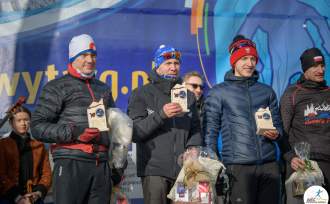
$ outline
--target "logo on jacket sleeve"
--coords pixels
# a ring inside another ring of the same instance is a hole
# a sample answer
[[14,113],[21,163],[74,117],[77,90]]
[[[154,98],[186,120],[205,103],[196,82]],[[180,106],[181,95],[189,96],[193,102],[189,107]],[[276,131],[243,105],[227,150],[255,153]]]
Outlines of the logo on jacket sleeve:
[[154,112],[155,111],[149,108],[146,109],[146,110],[149,116],[150,115],[154,113]]

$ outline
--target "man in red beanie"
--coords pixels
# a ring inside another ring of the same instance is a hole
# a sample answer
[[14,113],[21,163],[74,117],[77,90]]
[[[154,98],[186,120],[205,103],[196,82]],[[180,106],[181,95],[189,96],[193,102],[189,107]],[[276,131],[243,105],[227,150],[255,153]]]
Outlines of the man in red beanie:
[[[258,56],[255,43],[241,35],[237,35],[229,47],[231,69],[226,73],[224,82],[217,85],[212,88],[206,98],[204,106],[203,123],[204,141],[206,146],[217,152],[225,165],[230,179],[230,186],[228,194],[230,202],[233,204],[239,203],[250,204],[278,204],[280,197],[280,176],[279,167],[277,162],[279,155],[279,149],[277,143],[282,131],[281,122],[277,101],[276,94],[270,86],[258,82],[258,71],[256,71],[256,65],[258,61]],[[272,119],[274,128],[267,130],[262,133],[257,134],[257,126],[255,118],[255,113],[261,108],[268,108],[272,114],[265,116],[265,120]]]
[[297,142],[307,142],[311,145],[310,150],[310,159],[317,161],[318,164],[323,174],[325,182],[325,189],[330,193],[330,137],[330,90],[324,79],[325,71],[325,63],[323,53],[317,48],[311,48],[304,51],[300,58],[303,73],[297,83],[287,88],[281,99],[280,106],[286,140],[288,139],[291,148],[284,155],[286,161],[288,162],[287,175],[289,175],[294,171],[305,168],[305,164],[303,160],[299,159],[292,149]]

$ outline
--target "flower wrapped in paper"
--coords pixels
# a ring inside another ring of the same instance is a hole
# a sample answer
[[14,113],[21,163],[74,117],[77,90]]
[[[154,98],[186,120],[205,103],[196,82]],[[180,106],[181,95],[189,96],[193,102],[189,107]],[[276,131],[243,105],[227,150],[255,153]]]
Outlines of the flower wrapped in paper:
[[[319,185],[321,186],[324,182],[324,178],[321,170],[318,165],[316,161],[309,160],[310,156],[310,144],[306,142],[300,142],[296,144],[295,143],[294,148],[295,152],[298,157],[305,162],[305,168],[303,169],[299,169],[291,175],[289,179],[286,182],[287,191],[288,195],[299,196],[303,196],[305,191],[311,186],[315,185]],[[291,184],[291,189],[290,187]]]
[[224,169],[224,166],[209,153],[212,152],[201,147],[194,147],[189,149],[184,153],[183,158],[183,166],[179,174],[175,183],[167,197],[175,202],[204,203],[209,203],[207,204],[215,203],[216,199],[215,185],[218,174],[221,169]]
[[110,154],[110,164],[111,164],[116,168],[122,168],[125,166],[127,158],[128,150],[129,145],[131,144],[133,131],[133,121],[124,113],[119,109],[117,108],[109,108],[107,111],[107,120],[108,124],[110,127],[111,147],[109,152]]

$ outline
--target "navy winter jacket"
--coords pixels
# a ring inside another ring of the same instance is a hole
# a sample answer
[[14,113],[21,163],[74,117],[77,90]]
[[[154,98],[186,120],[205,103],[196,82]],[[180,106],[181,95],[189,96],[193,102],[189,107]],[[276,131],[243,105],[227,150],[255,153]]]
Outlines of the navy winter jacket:
[[[268,107],[271,111],[274,126],[282,136],[282,129],[276,94],[270,86],[258,82],[258,73],[256,70],[252,77],[236,77],[231,70],[226,73],[224,82],[213,87],[206,98],[204,106],[203,119],[204,140],[206,145],[219,153],[222,159],[225,164],[260,164],[276,160],[279,155],[278,145],[273,141],[263,136],[256,134],[257,129],[255,119],[255,112],[260,108],[264,108]],[[218,149],[218,137],[221,137],[219,141],[223,143]]]

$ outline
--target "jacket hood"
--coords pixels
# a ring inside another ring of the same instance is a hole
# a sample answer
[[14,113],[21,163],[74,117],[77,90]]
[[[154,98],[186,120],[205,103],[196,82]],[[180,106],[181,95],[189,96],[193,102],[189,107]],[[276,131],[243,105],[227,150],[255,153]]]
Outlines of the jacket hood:
[[298,78],[297,84],[300,85],[305,88],[317,89],[321,89],[328,88],[325,80],[324,80],[321,82],[317,82],[309,80],[307,80],[304,76],[304,74],[302,74],[299,79]]

